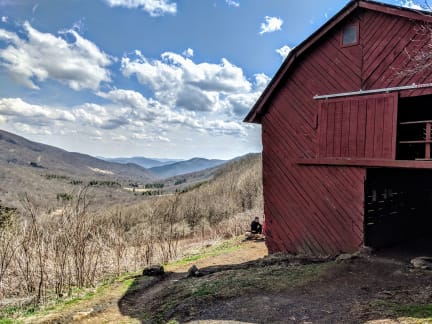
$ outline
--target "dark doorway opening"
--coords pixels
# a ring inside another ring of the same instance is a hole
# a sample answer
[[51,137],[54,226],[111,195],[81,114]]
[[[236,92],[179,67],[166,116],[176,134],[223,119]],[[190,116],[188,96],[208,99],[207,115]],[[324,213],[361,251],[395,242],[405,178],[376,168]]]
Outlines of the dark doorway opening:
[[377,168],[367,170],[365,186],[365,216],[364,239],[365,245],[377,249],[392,247],[399,247],[407,253],[427,253],[431,256],[432,250],[432,170],[410,169],[389,169]]

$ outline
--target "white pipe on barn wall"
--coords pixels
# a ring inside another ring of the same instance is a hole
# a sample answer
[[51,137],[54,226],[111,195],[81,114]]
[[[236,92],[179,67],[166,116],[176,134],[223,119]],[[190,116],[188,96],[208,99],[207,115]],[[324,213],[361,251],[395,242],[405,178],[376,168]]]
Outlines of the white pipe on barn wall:
[[316,95],[312,98],[316,100],[343,97],[361,95],[371,94],[375,93],[388,92],[403,90],[412,90],[416,89],[432,87],[432,83],[421,84],[417,84],[413,83],[415,84],[404,86],[393,87],[378,89],[362,90],[350,92],[322,95]]

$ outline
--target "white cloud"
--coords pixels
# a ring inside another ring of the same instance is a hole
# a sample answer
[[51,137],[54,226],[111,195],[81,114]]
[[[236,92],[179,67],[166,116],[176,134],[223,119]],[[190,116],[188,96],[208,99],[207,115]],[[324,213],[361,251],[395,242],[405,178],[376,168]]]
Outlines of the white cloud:
[[283,23],[283,21],[281,18],[275,17],[265,16],[265,22],[261,23],[260,30],[259,34],[269,33],[281,30],[281,27]]
[[418,1],[410,0],[402,0],[404,1],[400,1],[400,5],[407,8],[419,10],[423,10],[426,8],[424,8],[416,2]]
[[287,45],[283,45],[285,46],[280,47],[282,48],[276,49],[276,51],[282,58],[286,58],[291,50],[291,48]]
[[17,123],[15,124],[16,128],[25,133],[33,135],[45,135],[49,136],[52,135],[52,132],[49,127],[43,126],[42,127],[38,125],[39,126],[34,126],[23,123]]
[[240,6],[240,3],[238,1],[230,0],[225,0],[226,2],[229,6],[238,7]]
[[270,81],[270,77],[269,77],[263,73],[259,73],[254,75],[255,79],[256,89],[258,92],[262,92],[268,84]]
[[183,53],[182,52],[183,56],[190,58],[194,56],[194,50],[190,48],[186,49]]
[[69,112],[64,110],[46,106],[34,105],[28,103],[19,98],[0,98],[0,115],[7,117],[15,122],[19,123],[44,126],[43,125],[51,125],[54,121],[64,121],[73,122],[76,120],[74,115]]
[[233,94],[244,94],[256,97],[257,83],[247,79],[241,68],[234,65],[227,60],[223,58],[220,64],[204,63],[195,63],[189,58],[170,52],[163,53],[160,60],[150,60],[144,57],[140,52],[136,52],[136,57],[123,57],[121,70],[124,76],[129,77],[135,75],[138,81],[149,88],[154,94],[156,100],[162,104],[178,109],[200,112],[214,112],[225,110],[229,102],[228,97]]
[[165,14],[170,14],[175,15],[177,11],[177,4],[173,3],[169,0],[104,0],[110,7],[123,7],[127,8],[132,9],[140,8],[145,11],[151,16],[161,16]]
[[7,23],[8,21],[8,17],[7,16],[3,16],[2,15],[1,20],[3,23]]
[[0,29],[0,39],[6,42],[8,47],[0,49],[0,64],[6,67],[17,81],[26,86],[33,89],[38,89],[37,81],[41,82],[51,79],[64,83],[74,90],[89,89],[97,90],[102,82],[111,82],[110,74],[107,68],[112,62],[112,58],[100,50],[95,44],[79,35],[75,30],[65,30],[60,33],[73,41],[68,42],[64,39],[48,33],[43,33],[33,28],[30,23],[24,22],[25,37],[21,37],[15,33]]

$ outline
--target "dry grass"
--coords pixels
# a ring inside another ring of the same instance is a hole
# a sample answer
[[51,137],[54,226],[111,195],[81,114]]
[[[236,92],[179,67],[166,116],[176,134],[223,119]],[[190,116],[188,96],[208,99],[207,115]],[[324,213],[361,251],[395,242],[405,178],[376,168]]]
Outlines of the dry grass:
[[62,298],[69,296],[75,287],[89,287],[125,272],[136,271],[151,263],[165,263],[181,257],[186,249],[199,242],[232,237],[243,233],[252,218],[262,214],[261,160],[259,156],[252,156],[227,166],[212,180],[188,191],[174,195],[144,199],[139,203],[115,206],[96,212],[92,211],[92,188],[87,186],[78,191],[63,195],[52,212],[41,207],[37,200],[27,194],[21,197],[22,213],[11,215],[8,225],[1,224],[0,239],[0,293],[2,298],[31,297],[30,302],[35,305],[48,303],[53,297]]

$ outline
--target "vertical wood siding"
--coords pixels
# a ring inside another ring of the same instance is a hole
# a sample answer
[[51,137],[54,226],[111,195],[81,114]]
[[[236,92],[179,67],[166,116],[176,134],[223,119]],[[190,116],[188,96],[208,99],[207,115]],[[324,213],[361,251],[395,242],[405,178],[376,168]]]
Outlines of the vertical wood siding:
[[[288,74],[267,102],[267,112],[262,118],[264,205],[268,232],[266,243],[271,253],[285,251],[293,253],[334,254],[354,251],[363,244],[364,191],[365,167],[300,166],[295,162],[299,159],[320,157],[395,158],[395,129],[397,96],[393,95],[330,101],[321,104],[312,97],[318,95],[372,89],[426,82],[432,82],[428,71],[417,75],[402,75],[398,72],[411,66],[407,54],[426,47],[429,40],[416,29],[416,23],[403,18],[360,9],[345,19],[343,23],[325,36],[300,56],[290,68]],[[341,47],[340,37],[343,25],[358,23],[360,39],[358,46]],[[407,95],[419,95],[431,89],[420,89],[403,93]],[[319,114],[319,109],[326,112]],[[318,114],[318,128],[316,123]]]
[[349,158],[390,159],[395,159],[396,155],[396,148],[394,144],[396,136],[396,130],[393,126],[393,121],[396,120],[397,110],[397,93],[388,94],[329,100],[320,102],[319,121],[319,149],[318,147],[319,157],[331,157],[338,158],[345,157]]

